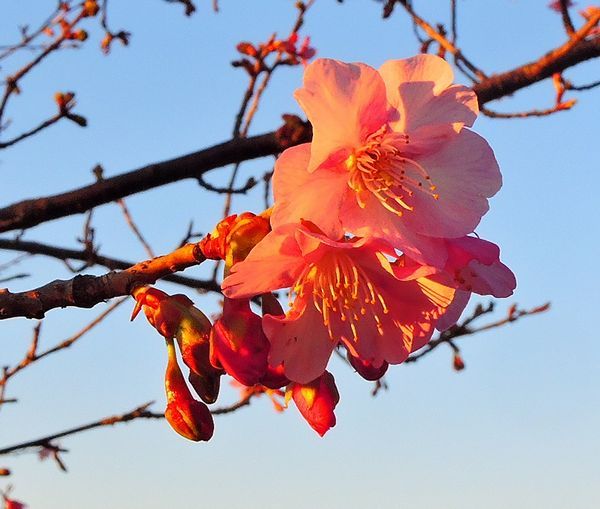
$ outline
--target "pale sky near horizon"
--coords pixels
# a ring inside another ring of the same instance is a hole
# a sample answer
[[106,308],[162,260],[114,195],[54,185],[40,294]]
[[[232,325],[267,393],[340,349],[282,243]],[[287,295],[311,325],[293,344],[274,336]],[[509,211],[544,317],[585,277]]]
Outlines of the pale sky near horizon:
[[[600,96],[596,90],[571,96],[579,101],[573,110],[545,118],[521,120],[478,119],[474,127],[493,146],[505,179],[477,233],[501,246],[503,261],[514,270],[519,284],[514,297],[498,303],[497,318],[514,302],[527,309],[551,300],[551,311],[459,342],[467,368],[459,374],[451,369],[452,352],[444,347],[416,364],[392,367],[387,378],[390,389],[372,399],[371,386],[341,364],[332,363],[342,398],[336,411],[338,425],[321,440],[293,408],[276,415],[269,402],[260,400],[234,414],[216,418],[215,437],[208,443],[194,444],[179,437],[163,422],[136,422],[63,439],[68,475],[31,454],[0,458],[0,465],[14,471],[0,486],[14,485],[13,495],[35,509],[210,507],[240,508],[581,509],[600,507],[600,350],[595,294],[599,281],[595,266],[600,253],[598,201],[600,149],[598,145]],[[109,176],[228,140],[246,82],[243,70],[230,68],[238,41],[262,42],[273,32],[287,34],[295,15],[292,0],[265,0],[242,3],[220,0],[221,12],[214,15],[207,0],[198,0],[198,12],[188,20],[180,7],[160,1],[127,3],[111,1],[111,26],[132,31],[131,45],[104,57],[96,47],[98,34],[80,51],[63,52],[31,75],[9,112],[15,133],[53,111],[52,94],[57,90],[75,90],[79,112],[90,119],[86,130],[65,122],[0,154],[0,206],[23,199],[55,193],[92,182],[91,169],[100,162]],[[162,341],[142,319],[129,323],[130,302],[73,348],[24,371],[9,382],[7,396],[20,398],[18,405],[5,405],[0,412],[0,447],[132,409],[153,399],[162,410],[165,354]],[[492,74],[536,58],[565,40],[559,15],[547,8],[547,0],[460,1],[459,41],[470,58]],[[321,56],[379,66],[386,60],[411,56],[419,50],[402,9],[383,22],[377,2],[317,0],[303,27]],[[184,234],[190,218],[200,232],[210,230],[222,211],[221,199],[206,196],[191,179],[132,197],[126,203],[157,253],[169,252]],[[113,204],[96,209],[93,221],[102,254],[136,261],[146,257]],[[301,113],[291,94],[302,83],[299,69],[283,69],[275,77],[250,132],[258,134],[279,126],[281,113]],[[90,310],[57,310],[49,313],[41,332],[45,347],[69,336],[104,309],[102,305]],[[17,25],[43,18],[55,1],[39,0],[33,9],[13,0],[0,7],[2,43],[18,38]],[[24,238],[74,248],[85,218],[77,215],[28,230]],[[18,361],[27,347],[34,321],[2,321],[0,366]],[[60,262],[37,257],[15,268],[33,276],[9,283],[11,291],[27,289],[54,279],[73,277]],[[488,107],[504,111],[549,108],[554,100],[552,83],[548,80]],[[593,60],[565,73],[576,85],[598,80],[599,64]],[[425,18],[445,20],[449,1],[414,2]],[[234,212],[261,209],[262,190],[234,201]],[[243,177],[271,168],[271,158],[244,164]],[[216,310],[215,299],[187,293],[208,313]],[[221,403],[232,402],[236,394],[226,386]],[[207,176],[214,183],[228,173],[221,170]],[[161,283],[166,292],[182,292],[181,287]],[[0,265],[15,255],[0,251]],[[203,275],[203,269],[192,269],[185,275]]]

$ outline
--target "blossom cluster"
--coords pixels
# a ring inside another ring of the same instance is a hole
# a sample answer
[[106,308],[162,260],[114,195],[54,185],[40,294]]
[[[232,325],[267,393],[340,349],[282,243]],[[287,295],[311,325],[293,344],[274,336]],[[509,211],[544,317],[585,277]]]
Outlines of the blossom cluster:
[[[436,330],[443,331],[455,324],[473,293],[507,298],[517,285],[513,273],[500,260],[498,246],[473,234],[488,206],[488,200],[501,188],[501,175],[492,150],[486,141],[470,129],[478,114],[477,97],[470,88],[453,84],[453,71],[443,59],[428,54],[403,60],[387,61],[378,70],[366,65],[319,58],[306,67],[303,86],[294,94],[313,127],[313,141],[284,150],[274,166],[274,208],[260,215],[244,214],[227,218],[201,244],[206,257],[225,260],[223,315],[214,323],[198,319],[193,338],[202,347],[187,347],[182,317],[200,312],[181,296],[154,300],[156,289],[142,289],[136,297],[153,325],[166,337],[177,337],[184,361],[191,371],[190,381],[205,402],[216,400],[215,381],[224,371],[245,386],[260,386],[273,391],[286,387],[286,400],[292,400],[309,423],[321,436],[335,424],[334,409],[340,398],[332,374],[326,370],[335,349],[343,350],[355,372],[367,380],[379,380],[390,365],[402,363],[412,353],[426,345]],[[178,432],[195,439],[208,439],[212,433],[212,423],[189,430],[192,413],[207,424],[206,410],[184,410],[201,404],[187,395],[169,420]],[[288,288],[289,302],[285,310],[273,292]],[[185,380],[168,372],[167,397],[172,387]],[[260,302],[261,314],[253,312],[250,301]],[[167,301],[177,312],[161,309]]]

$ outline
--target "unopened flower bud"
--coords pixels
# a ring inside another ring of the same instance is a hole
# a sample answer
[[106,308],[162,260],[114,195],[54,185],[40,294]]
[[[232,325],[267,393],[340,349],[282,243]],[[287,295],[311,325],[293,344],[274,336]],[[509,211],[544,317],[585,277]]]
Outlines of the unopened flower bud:
[[99,10],[99,6],[96,0],[85,0],[84,4],[83,5],[83,12],[85,16],[93,17],[97,14]]
[[168,353],[168,362],[165,377],[165,387],[167,399],[167,407],[165,411],[165,417],[175,431],[189,440],[198,441],[207,441],[212,437],[214,430],[214,423],[208,407],[203,403],[194,399],[187,385],[177,362],[174,343],[170,339],[167,343]]
[[285,376],[284,372],[284,368],[283,364],[282,364],[274,368],[269,365],[267,366],[267,370],[265,374],[260,380],[260,384],[268,388],[273,390],[281,388],[287,386],[291,381]]
[[71,38],[82,42],[88,39],[88,32],[82,29],[79,29],[71,34]]
[[258,53],[256,49],[251,43],[245,42],[240,42],[236,47],[236,48],[240,53],[245,54],[252,57],[257,57]]
[[461,356],[457,353],[455,353],[453,359],[453,368],[457,371],[461,371],[465,368],[465,364]]
[[263,331],[261,317],[252,312],[247,299],[231,299],[225,298],[222,316],[215,323],[211,332],[211,362],[216,366],[222,366],[227,373],[246,386],[252,386],[258,384],[267,371],[267,358],[270,344]]
[[369,381],[377,381],[385,374],[389,366],[389,365],[385,360],[378,368],[371,363],[353,355],[348,350],[347,355],[348,361],[361,377]]
[[308,384],[303,385],[294,383],[291,388],[291,396],[302,415],[308,423],[320,436],[324,436],[325,433],[336,424],[336,420],[334,410],[340,398],[335,383],[333,375],[326,370],[320,377]]
[[220,222],[212,233],[202,240],[200,245],[203,253],[207,258],[225,260],[227,268],[231,268],[235,263],[245,259],[253,247],[270,232],[269,215],[257,215],[247,212],[242,214],[229,216]]
[[19,501],[12,499],[8,498],[5,494],[4,497],[4,509],[25,509],[29,506]]

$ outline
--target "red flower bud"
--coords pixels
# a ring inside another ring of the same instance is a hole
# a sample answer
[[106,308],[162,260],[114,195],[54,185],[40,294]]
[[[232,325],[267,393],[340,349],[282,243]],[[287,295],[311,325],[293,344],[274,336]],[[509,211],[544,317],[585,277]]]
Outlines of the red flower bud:
[[98,13],[99,9],[99,6],[96,0],[85,0],[83,6],[83,15],[87,17],[90,16],[94,16]]
[[267,371],[260,381],[260,384],[270,389],[278,389],[283,387],[289,384],[290,380],[284,375],[284,368],[282,364],[275,368],[274,368],[269,365],[267,367]]
[[256,49],[251,43],[245,42],[240,42],[236,47],[237,51],[241,53],[252,57],[257,57],[258,53]]
[[369,381],[377,381],[385,374],[389,366],[389,365],[385,360],[380,367],[376,367],[371,363],[354,356],[348,351],[347,356],[348,361],[361,377]]
[[267,371],[267,358],[270,344],[263,331],[261,317],[252,312],[247,299],[224,299],[223,314],[215,323],[211,332],[211,361],[214,366],[222,366],[227,373],[246,386],[252,386],[258,383]]
[[173,341],[168,341],[168,362],[165,377],[165,387],[167,399],[167,407],[164,415],[174,431],[187,438],[194,441],[207,441],[212,437],[214,430],[214,423],[208,407],[203,403],[198,401],[193,398],[177,363],[175,348]]
[[167,338],[176,338],[185,364],[191,369],[190,381],[198,394],[206,403],[213,403],[217,400],[220,384],[220,377],[223,373],[222,369],[215,368],[210,361],[210,338],[211,323],[201,311],[195,307],[189,298],[180,294],[171,296],[154,288],[147,287],[134,290],[136,305],[133,314],[134,318],[143,307],[148,320],[157,330],[160,334]]
[[16,500],[8,498],[5,494],[4,496],[4,509],[26,509],[28,506],[25,504]]
[[227,269],[236,263],[246,258],[253,247],[269,233],[270,229],[269,219],[264,215],[257,215],[247,212],[242,214],[229,216],[220,222],[212,233],[208,235],[201,241],[200,246],[204,255],[208,258],[225,260]]
[[326,370],[321,376],[309,384],[301,385],[296,383],[292,385],[291,391],[293,399],[301,414],[313,429],[322,437],[331,428],[335,426],[336,422],[334,410],[340,398],[335,383],[333,375]]
[[461,356],[457,353],[455,353],[453,359],[453,368],[457,371],[461,371],[465,368],[465,364]]
[[220,389],[220,381],[223,371],[210,366],[204,373],[195,373],[194,371],[190,371],[188,379],[194,390],[203,401],[208,404],[212,404],[217,400]]

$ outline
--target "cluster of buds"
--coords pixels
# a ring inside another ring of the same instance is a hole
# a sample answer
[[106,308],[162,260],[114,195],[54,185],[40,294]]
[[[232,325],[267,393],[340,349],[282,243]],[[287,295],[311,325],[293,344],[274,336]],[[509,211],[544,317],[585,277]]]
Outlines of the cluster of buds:
[[101,49],[104,54],[110,53],[111,46],[114,41],[117,40],[124,46],[128,45],[131,34],[128,32],[122,30],[115,33],[109,32],[107,31],[104,37],[101,42]]
[[54,94],[54,100],[58,107],[60,115],[72,121],[81,127],[87,127],[87,119],[80,115],[70,112],[76,106],[75,95],[73,92],[58,92]]
[[100,8],[98,4],[97,0],[85,0],[82,7],[82,13],[84,17],[93,17],[99,12]]
[[309,60],[315,56],[316,52],[315,48],[310,46],[310,38],[306,36],[299,45],[299,37],[297,32],[292,32],[287,39],[277,39],[274,33],[266,43],[260,43],[257,47],[249,42],[242,42],[238,44],[236,48],[244,57],[231,63],[236,67],[243,67],[252,76],[256,76],[269,68],[265,60],[271,55],[276,55],[277,59],[278,65],[286,65],[295,66],[300,64],[306,65]]
[[[249,299],[224,299],[222,315],[213,323],[184,295],[169,295],[152,287],[138,287],[131,293],[137,302],[131,319],[136,317],[142,309],[150,324],[167,340],[168,361],[165,379],[167,406],[165,416],[174,430],[186,438],[197,441],[210,439],[213,432],[213,420],[207,405],[217,401],[221,376],[226,373],[244,388],[245,396],[265,393],[273,400],[277,410],[283,410],[284,406],[276,401],[276,397],[285,395],[286,401],[293,399],[301,413],[313,428],[321,435],[336,423],[332,412],[339,399],[332,377],[329,373],[306,385],[292,383],[283,373],[283,365],[271,366],[269,360],[270,343],[263,330],[262,318],[265,314],[280,316],[285,314],[276,297],[271,292],[260,296],[262,315],[256,314],[251,308]],[[219,223],[214,231],[201,241],[200,246],[206,257],[224,261],[226,274],[235,263],[244,260],[254,246],[270,232],[269,213],[261,215],[247,213],[228,217]],[[177,361],[176,343],[189,373],[187,384]],[[193,388],[202,401],[193,398],[189,385]]]
[[[222,371],[211,364],[209,360],[209,337],[211,325],[207,317],[193,305],[190,299],[183,295],[171,296],[155,288],[144,287],[133,290],[133,296],[137,300],[132,316],[132,320],[143,309],[148,321],[165,339],[167,344],[168,360],[165,376],[165,387],[167,398],[166,418],[176,432],[187,438],[196,441],[210,439],[214,428],[212,417],[205,403],[213,403],[217,399]],[[175,346],[175,341],[179,347],[183,361],[190,370],[189,380],[196,393],[204,402],[194,399],[178,364]]]

